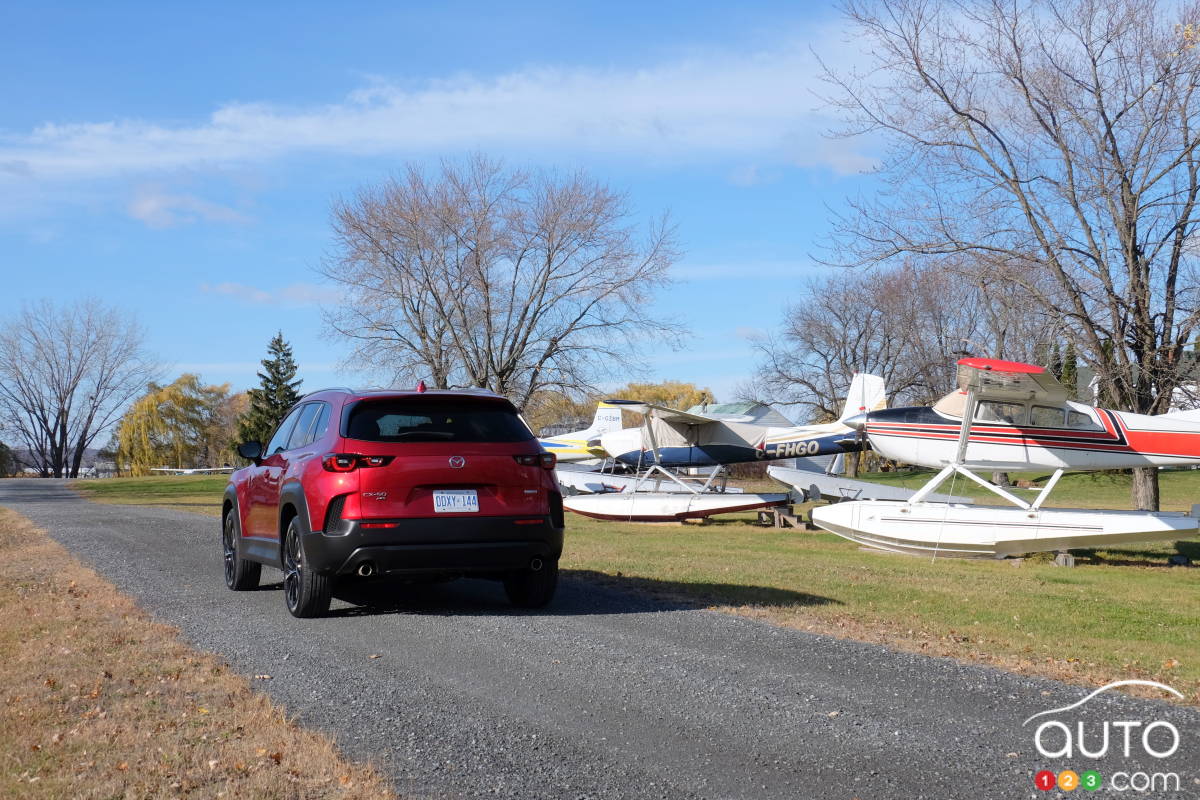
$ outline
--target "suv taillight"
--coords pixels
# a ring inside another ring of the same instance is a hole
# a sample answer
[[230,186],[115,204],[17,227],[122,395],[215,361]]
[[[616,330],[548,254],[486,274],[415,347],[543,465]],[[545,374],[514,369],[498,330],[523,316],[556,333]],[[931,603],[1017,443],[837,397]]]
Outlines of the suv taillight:
[[543,469],[550,470],[554,469],[556,465],[556,455],[552,453],[540,453],[542,454],[513,455],[518,464],[525,466],[541,466]]
[[393,457],[389,456],[372,456],[342,453],[333,453],[325,455],[322,461],[322,466],[326,471],[343,473],[352,471],[357,468],[379,467],[385,466],[392,461]]

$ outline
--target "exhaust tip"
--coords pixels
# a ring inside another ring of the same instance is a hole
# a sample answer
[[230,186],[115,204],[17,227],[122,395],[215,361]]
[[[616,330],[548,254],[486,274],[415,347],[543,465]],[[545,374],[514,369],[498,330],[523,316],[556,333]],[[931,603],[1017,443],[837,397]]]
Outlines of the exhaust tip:
[[375,572],[375,567],[373,562],[367,561],[359,565],[355,573],[361,577],[371,577]]
[[529,566],[530,570],[536,572],[541,570],[544,565],[542,559],[536,557],[531,560]]

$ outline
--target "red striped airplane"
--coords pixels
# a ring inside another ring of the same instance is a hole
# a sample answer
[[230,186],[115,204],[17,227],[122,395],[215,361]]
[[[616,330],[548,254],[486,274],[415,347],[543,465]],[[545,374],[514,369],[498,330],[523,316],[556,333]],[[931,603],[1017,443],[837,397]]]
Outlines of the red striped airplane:
[[[1066,390],[1044,367],[995,359],[967,358],[959,361],[961,387],[930,407],[903,407],[869,412],[846,422],[865,431],[874,449],[886,458],[938,468],[956,461],[966,469],[1006,471],[1040,469],[1091,470],[1200,464],[1200,412],[1182,412],[1153,416],[1097,408],[1068,400]],[[964,417],[968,407],[975,410],[964,432]]]
[[[1065,388],[1041,366],[993,359],[971,358],[959,360],[959,388],[930,407],[893,408],[861,414],[844,422],[864,432],[874,450],[885,457],[941,470],[908,500],[862,500],[815,508],[811,514],[816,525],[868,546],[910,553],[958,557],[999,557],[1037,551],[1101,546],[1116,543],[1182,538],[1196,534],[1199,523],[1194,513],[1053,509],[1042,507],[1065,470],[1091,470],[1200,464],[1200,410],[1153,416],[1103,409],[1068,400]],[[965,477],[1017,507],[980,506],[931,501],[931,492],[955,475]],[[983,479],[972,471],[1053,470],[1053,475],[1031,501]]]

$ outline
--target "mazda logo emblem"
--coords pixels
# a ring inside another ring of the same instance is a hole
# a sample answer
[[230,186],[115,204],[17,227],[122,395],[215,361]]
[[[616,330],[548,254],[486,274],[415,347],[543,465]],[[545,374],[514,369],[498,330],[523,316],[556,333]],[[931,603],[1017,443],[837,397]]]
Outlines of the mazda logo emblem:
[[449,458],[449,466],[452,468],[459,469],[464,467],[466,463],[466,459],[461,456],[454,456]]

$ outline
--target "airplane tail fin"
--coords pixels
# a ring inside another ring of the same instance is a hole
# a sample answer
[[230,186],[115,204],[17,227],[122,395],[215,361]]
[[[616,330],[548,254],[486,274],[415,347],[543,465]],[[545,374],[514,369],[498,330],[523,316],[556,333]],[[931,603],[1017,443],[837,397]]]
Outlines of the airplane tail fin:
[[621,407],[604,402],[599,402],[593,421],[588,431],[592,436],[597,437],[601,434],[622,429],[623,425]]
[[878,376],[864,373],[855,373],[848,391],[846,401],[838,421],[843,421],[858,414],[886,408],[886,395],[884,379]]

